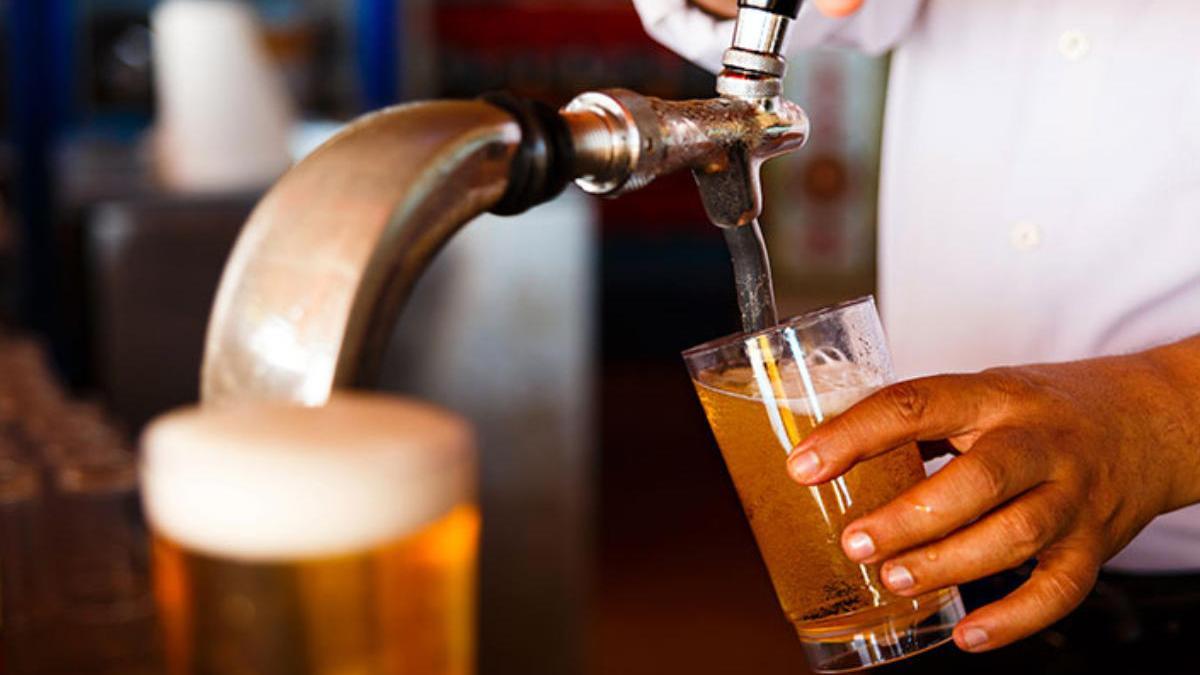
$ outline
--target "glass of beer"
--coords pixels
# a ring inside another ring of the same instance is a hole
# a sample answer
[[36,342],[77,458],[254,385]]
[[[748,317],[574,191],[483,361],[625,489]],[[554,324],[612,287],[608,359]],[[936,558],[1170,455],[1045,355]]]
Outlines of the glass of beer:
[[951,640],[953,626],[965,614],[956,588],[948,588],[910,599],[891,594],[880,581],[877,566],[850,562],[840,547],[841,532],[851,521],[888,502],[926,476],[916,445],[909,445],[861,463],[841,477],[813,488],[794,482],[786,470],[786,455],[816,427],[895,379],[873,298],[865,297],[797,317],[760,332],[730,336],[686,350],[684,358],[786,616],[795,626],[810,664],[818,672],[853,670],[899,660]]
[[416,401],[341,392],[320,408],[261,403],[219,408],[191,408],[171,413],[153,422],[144,436],[141,475],[144,506],[153,536],[154,580],[168,670],[171,675],[228,675],[241,672],[280,675],[466,675],[472,672],[478,512],[474,499],[474,446],[468,426],[456,416]]

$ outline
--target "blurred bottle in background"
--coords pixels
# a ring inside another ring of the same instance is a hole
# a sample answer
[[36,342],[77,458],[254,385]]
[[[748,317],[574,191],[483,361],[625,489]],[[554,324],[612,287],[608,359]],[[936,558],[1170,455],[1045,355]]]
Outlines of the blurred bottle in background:
[[291,164],[288,137],[295,114],[282,76],[269,57],[255,10],[246,4],[229,0],[168,0],[157,6],[152,15],[154,66],[158,98],[156,152],[158,176],[170,188],[187,191],[214,192],[258,189],[273,182]]

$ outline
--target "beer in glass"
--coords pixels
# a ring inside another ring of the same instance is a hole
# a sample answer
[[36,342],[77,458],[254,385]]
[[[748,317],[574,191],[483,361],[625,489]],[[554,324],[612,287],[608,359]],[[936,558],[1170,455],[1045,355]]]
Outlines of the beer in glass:
[[807,487],[793,481],[786,469],[787,454],[816,427],[895,379],[873,299],[868,297],[794,318],[766,331],[736,335],[690,349],[683,355],[784,611],[797,630],[810,663],[819,673],[852,670],[900,659],[948,641],[963,611],[957,590],[952,587],[909,599],[892,594],[880,582],[877,566],[853,563],[840,547],[841,532],[851,521],[890,501],[925,476],[920,454],[913,444],[860,463],[843,476],[820,486]]
[[153,534],[155,587],[170,675],[230,675],[248,673],[279,675],[465,675],[472,673],[476,552],[479,518],[475,503],[473,442],[467,426],[455,416],[421,403],[377,396],[338,394],[322,408],[257,403],[219,409],[195,408],[172,413],[152,423],[143,440],[142,485],[146,512]]

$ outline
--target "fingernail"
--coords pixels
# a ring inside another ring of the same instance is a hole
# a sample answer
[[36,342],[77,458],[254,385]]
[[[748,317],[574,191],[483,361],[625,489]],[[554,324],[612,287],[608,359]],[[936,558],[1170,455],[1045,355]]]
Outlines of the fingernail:
[[846,554],[853,560],[861,560],[869,557],[875,553],[875,545],[871,537],[864,532],[859,532],[852,535],[847,539],[846,546]]
[[914,586],[914,578],[908,569],[902,565],[895,565],[886,571],[884,580],[887,586],[893,590],[904,590]]
[[963,631],[963,641],[970,650],[984,645],[988,640],[988,634],[982,629],[973,627]]
[[793,457],[789,461],[789,471],[794,479],[801,482],[805,482],[816,476],[821,466],[821,461],[819,456],[813,451],[806,451]]

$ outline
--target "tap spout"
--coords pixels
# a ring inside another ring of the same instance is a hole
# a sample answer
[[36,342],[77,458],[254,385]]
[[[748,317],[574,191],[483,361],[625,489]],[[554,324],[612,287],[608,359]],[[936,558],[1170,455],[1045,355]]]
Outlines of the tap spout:
[[581,94],[564,107],[563,114],[572,129],[587,129],[588,142],[575,145],[576,183],[587,192],[611,196],[638,189],[660,176],[690,168],[700,186],[701,197],[710,219],[720,227],[737,227],[751,223],[761,214],[760,166],[766,160],[800,148],[809,135],[809,119],[799,106],[775,95],[764,98],[746,98],[724,95],[710,100],[666,101],[619,88]]

